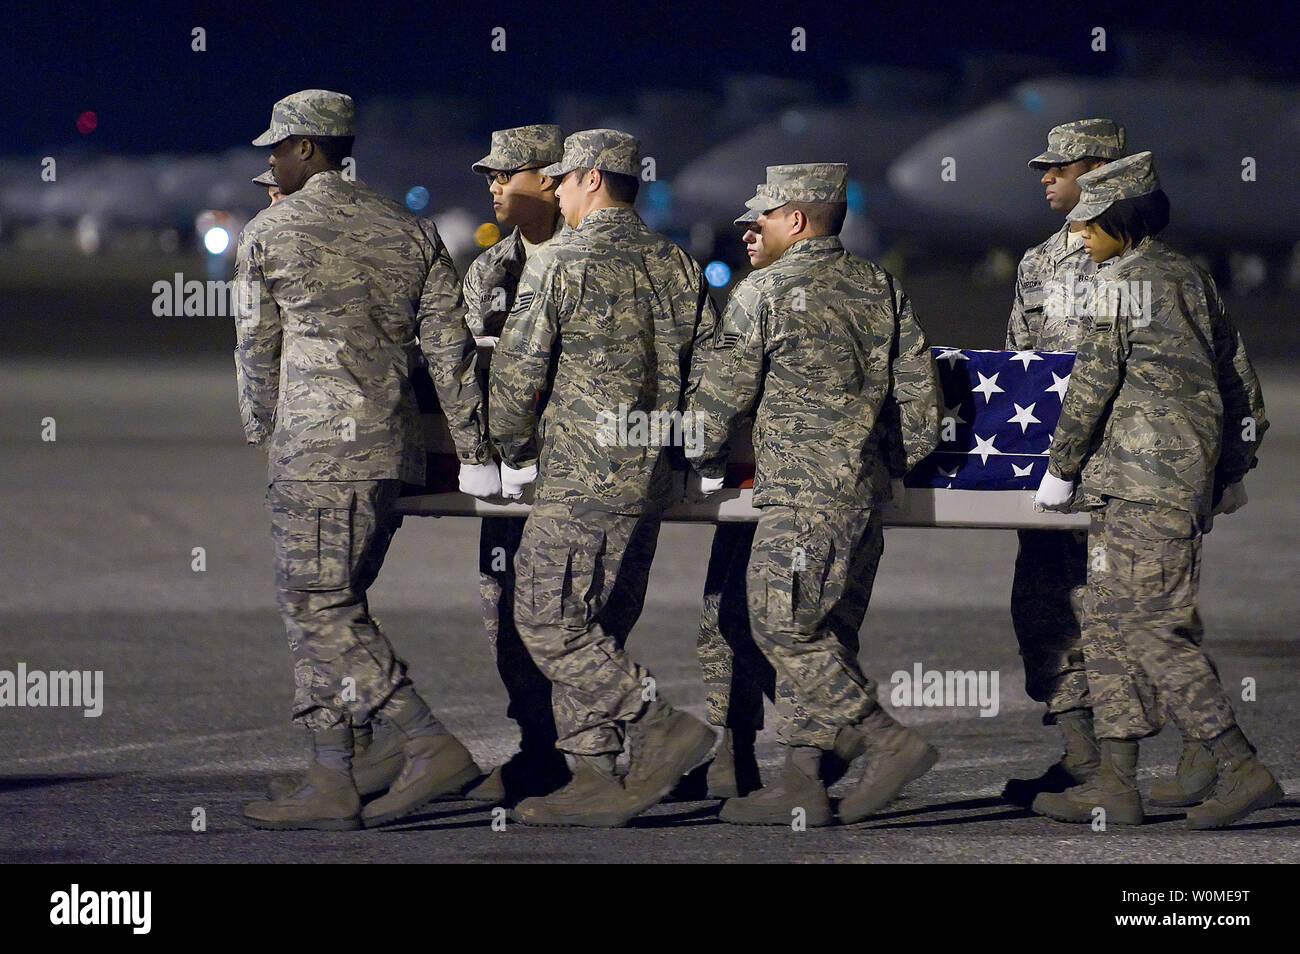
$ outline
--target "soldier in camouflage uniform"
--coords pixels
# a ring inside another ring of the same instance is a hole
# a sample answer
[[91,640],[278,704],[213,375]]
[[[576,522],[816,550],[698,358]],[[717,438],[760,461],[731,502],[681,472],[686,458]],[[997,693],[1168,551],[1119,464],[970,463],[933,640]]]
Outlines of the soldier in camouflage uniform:
[[[756,735],[764,723],[763,696],[775,700],[775,672],[754,641],[747,608],[746,579],[756,523],[746,521],[717,523],[708,564],[696,647],[706,690],[706,712],[710,723],[723,729],[721,739],[706,776],[708,797],[724,799],[742,796],[762,786],[755,750]],[[776,260],[761,249],[761,231],[755,224],[759,214],[750,208],[733,222],[743,233],[753,267],[766,267]],[[692,391],[705,366],[705,355],[699,355],[692,365]],[[757,187],[760,192],[766,189],[765,182]]]
[[[464,318],[457,274],[433,224],[343,175],[340,162],[352,151],[353,109],[350,97],[324,90],[303,90],[276,103],[270,127],[254,144],[273,147],[269,163],[285,199],[258,214],[240,236],[237,283],[252,292],[236,321],[236,364],[241,414],[248,442],[269,451],[269,487],[278,605],[285,622],[295,672],[294,720],[312,731],[315,759],[295,792],[246,806],[242,820],[257,828],[353,829],[397,819],[440,793],[461,788],[480,774],[468,751],[433,717],[368,608],[366,596],[400,520],[393,510],[401,481],[421,482],[425,460],[410,377],[419,346],[426,358],[461,458],[461,488],[483,496],[498,492],[474,375],[474,345]],[[364,724],[377,716],[404,736],[404,766],[385,794],[362,809],[351,769],[354,744],[350,722]]]
[[[1010,802],[1027,808],[1040,791],[1061,791],[1084,780],[1097,769],[1098,756],[1077,617],[1070,598],[1080,599],[1086,578],[1086,531],[1018,530],[1019,542],[1011,599],[1011,615],[1025,669],[1026,694],[1045,705],[1044,724],[1060,724],[1065,744],[1065,755],[1037,779],[1010,779],[1001,795]],[[1026,251],[1020,263],[1006,341],[1007,350],[1075,351],[1079,345],[1082,308],[1077,306],[1075,290],[1088,288],[1097,270],[1082,244],[1082,224],[1067,222],[1046,241]],[[1028,162],[1030,169],[1041,170],[1046,199],[1052,211],[1066,215],[1079,200],[1078,177],[1125,154],[1125,128],[1109,119],[1089,119],[1061,124],[1049,130],[1047,150]]]
[[763,697],[775,698],[775,671],[754,642],[749,620],[746,593],[747,570],[756,524],[749,521],[718,522],[714,535],[707,567],[702,609],[696,644],[706,691],[706,710],[709,723],[722,729],[722,736],[706,776],[708,797],[723,799],[745,795],[761,785],[755,750],[756,737],[764,721]]
[[272,170],[269,169],[250,180],[253,184],[260,186],[266,190],[270,205],[276,204],[283,196],[275,179]]
[[[397,731],[381,732],[376,740],[373,724],[367,721],[352,724],[354,753],[352,767],[353,780],[360,796],[364,797],[386,791],[400,772],[405,760],[403,750],[406,736]],[[272,169],[268,169],[249,181],[265,189],[271,206],[284,199]],[[268,787],[273,799],[279,799],[293,793],[300,787],[300,778],[293,776],[272,777]]]
[[[844,251],[838,236],[846,208],[846,167],[839,163],[769,166],[766,187],[745,204],[758,214],[753,227],[776,262],[749,275],[733,290],[706,366],[687,408],[702,421],[705,449],[696,465],[705,494],[721,487],[728,437],[738,419],[752,414],[756,468],[752,504],[761,510],[748,570],[748,608],[755,639],[775,669],[780,740],[789,747],[785,772],[775,784],[725,803],[720,817],[734,823],[789,825],[797,808],[808,825],[827,825],[833,818],[821,772],[824,753],[833,752],[848,760],[867,752],[868,769],[840,806],[840,820],[850,824],[871,815],[932,766],[938,755],[919,735],[895,722],[876,702],[876,686],[858,667],[858,635],[883,547],[880,507],[891,498],[890,481],[935,449],[939,431],[939,382],[929,346],[904,292],[884,269]],[[906,463],[898,460],[879,425],[896,411]]]
[[1256,448],[1268,425],[1259,384],[1243,344],[1207,274],[1154,237],[1168,221],[1168,201],[1160,187],[1151,152],[1141,152],[1081,177],[1082,196],[1069,218],[1087,223],[1084,242],[1099,268],[1090,324],[1080,345],[1037,502],[1048,509],[1067,510],[1078,490],[1081,508],[1090,510],[1088,583],[1083,612],[1083,641],[1102,766],[1089,781],[1059,793],[1041,793],[1033,802],[1034,811],[1067,822],[1092,822],[1099,807],[1111,823],[1140,824],[1145,815],[1135,779],[1139,739],[1151,733],[1131,666],[1139,667],[1157,688],[1169,715],[1186,738],[1208,746],[1216,759],[1218,782],[1213,796],[1188,811],[1188,828],[1219,828],[1282,799],[1282,791],[1238,728],[1230,702],[1200,645],[1203,629],[1196,605],[1202,534],[1212,513],[1231,512],[1244,501],[1241,479],[1256,463]]
[[[548,797],[524,799],[515,809],[515,818],[529,824],[618,826],[668,794],[679,778],[707,755],[715,738],[706,725],[664,703],[650,675],[627,655],[615,633],[627,633],[626,616],[639,613],[663,508],[681,493],[672,420],[680,418],[687,370],[698,338],[711,333],[714,322],[702,270],[686,252],[646,227],[632,207],[640,171],[638,142],[626,133],[596,128],[568,136],[562,160],[542,171],[559,179],[558,199],[569,229],[527,262],[491,368],[491,431],[502,460],[503,493],[514,495],[536,479],[535,501],[516,556],[516,625],[537,665],[551,682],[559,749],[574,755],[574,781]],[[631,745],[630,769],[622,779],[614,772],[625,724]]]
[[[490,152],[471,168],[487,178],[498,223],[512,230],[472,262],[465,276],[464,291],[470,327],[480,348],[494,348],[515,298],[525,261],[561,230],[564,224],[555,195],[555,180],[540,171],[563,156],[561,129],[554,125],[531,125],[492,132]],[[526,519],[521,517],[483,517],[479,549],[480,594],[485,625],[501,677],[509,697],[508,716],[520,725],[520,751],[467,794],[474,801],[514,803],[524,797],[547,794],[567,782],[570,776],[563,757],[555,748],[556,732],[551,703],[551,685],[533,663],[514,624],[514,560]],[[480,388],[486,393],[487,368],[480,369]]]

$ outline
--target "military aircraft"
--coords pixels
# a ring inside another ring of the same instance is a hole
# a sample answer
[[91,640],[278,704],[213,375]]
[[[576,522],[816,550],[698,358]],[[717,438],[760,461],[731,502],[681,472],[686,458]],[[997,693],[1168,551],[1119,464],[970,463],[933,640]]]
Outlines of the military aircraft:
[[1001,98],[933,130],[901,153],[888,169],[888,185],[933,226],[983,233],[987,242],[1009,237],[1025,241],[1029,225],[1042,233],[1056,221],[1025,162],[1042,150],[1049,127],[1073,119],[1109,116],[1126,126],[1129,151],[1151,150],[1173,210],[1169,233],[1201,249],[1249,249],[1288,253],[1297,241],[1300,195],[1288,186],[1290,163],[1300,150],[1300,90],[1293,86],[1246,79],[1114,78],[1046,77],[1021,82]]
[[[86,255],[106,250],[118,234],[129,232],[152,234],[156,250],[173,251],[185,242],[203,246],[207,231],[217,226],[227,232],[224,243],[205,243],[217,255],[232,255],[240,226],[267,205],[266,193],[248,180],[266,169],[268,150],[241,145],[216,155],[102,156],[80,144],[62,153],[0,159],[0,240],[11,240],[23,233],[72,233],[76,244]],[[474,105],[454,101],[377,99],[361,103],[354,171],[358,178],[420,213],[438,212],[440,229],[453,255],[464,256],[475,251],[474,228],[483,218],[468,211],[486,208],[486,186],[468,167],[484,153],[487,136],[475,129]],[[251,119],[249,139],[262,129],[263,115]]]

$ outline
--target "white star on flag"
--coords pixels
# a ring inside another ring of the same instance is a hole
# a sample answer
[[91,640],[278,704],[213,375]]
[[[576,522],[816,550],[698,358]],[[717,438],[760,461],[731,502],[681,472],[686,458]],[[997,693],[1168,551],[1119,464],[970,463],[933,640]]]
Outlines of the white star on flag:
[[982,394],[987,404],[993,393],[1004,393],[1004,389],[998,386],[997,382],[1000,372],[996,372],[990,377],[986,377],[982,373],[976,372],[980,380],[980,384],[972,388],[972,392]]
[[1031,476],[1033,468],[1032,463],[1023,468],[1013,463],[1012,466],[1015,477],[1020,478]]
[[976,443],[976,447],[969,453],[980,454],[982,464],[987,464],[987,458],[991,455],[1000,455],[1002,452],[996,449],[994,445],[996,434],[987,439],[975,435]]
[[1022,429],[1022,434],[1026,431],[1029,424],[1042,422],[1032,414],[1037,403],[1032,403],[1026,408],[1012,402],[1017,412],[1012,418],[1008,419],[1008,423],[1018,423]]
[[949,360],[950,371],[954,368],[957,360],[969,361],[969,357],[962,353],[960,349],[950,348],[941,353],[935,360]]
[[950,408],[945,405],[942,416],[944,419],[951,418],[958,424],[968,423],[960,416],[960,401],[957,406]]
[[1030,361],[1042,361],[1042,357],[1032,351],[1018,351],[1012,357],[1008,359],[1008,362],[1013,361],[1021,361],[1025,370],[1028,371]]
[[1054,392],[1058,394],[1058,397],[1062,402],[1070,380],[1070,374],[1065,375],[1063,378],[1052,372],[1054,384],[1046,389],[1047,392]]
[[960,466],[958,466],[949,471],[941,467],[938,468],[939,472],[945,476],[951,478],[955,478],[957,477]]

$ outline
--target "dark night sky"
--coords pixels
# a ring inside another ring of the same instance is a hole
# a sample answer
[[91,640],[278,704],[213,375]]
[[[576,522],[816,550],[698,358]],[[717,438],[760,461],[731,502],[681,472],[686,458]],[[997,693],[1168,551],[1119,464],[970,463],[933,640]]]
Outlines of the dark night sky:
[[[814,80],[832,95],[840,67],[866,60],[956,70],[967,51],[1045,55],[1064,72],[1108,72],[1116,63],[1088,50],[1090,29],[1157,31],[1175,26],[1190,42],[1230,43],[1277,77],[1296,77],[1300,48],[1291,12],[1282,16],[1236,4],[1124,3],[1113,7],[1062,2],[1018,5],[902,2],[891,4],[698,3],[591,6],[573,3],[403,4],[363,3],[295,5],[183,4],[33,4],[7,9],[3,24],[3,153],[25,155],[82,144],[74,121],[85,110],[94,110],[100,126],[83,141],[96,152],[208,152],[246,143],[264,128],[273,101],[297,88],[322,87],[366,95],[478,94],[498,118],[533,122],[558,89],[620,93],[651,87],[713,87],[726,72],[751,71]],[[797,24],[808,29],[809,52],[790,52],[790,29]],[[489,52],[490,31],[495,25],[507,28],[508,53]],[[206,28],[207,52],[191,52],[191,28]]]

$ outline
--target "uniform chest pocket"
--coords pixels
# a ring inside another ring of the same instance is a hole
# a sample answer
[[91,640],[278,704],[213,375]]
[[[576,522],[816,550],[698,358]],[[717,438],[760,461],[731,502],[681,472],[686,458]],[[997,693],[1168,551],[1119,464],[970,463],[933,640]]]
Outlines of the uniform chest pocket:
[[1026,313],[1034,313],[1038,314],[1043,312],[1046,299],[1046,293],[1042,286],[1039,286],[1034,288],[1025,290],[1022,295],[1023,306]]

